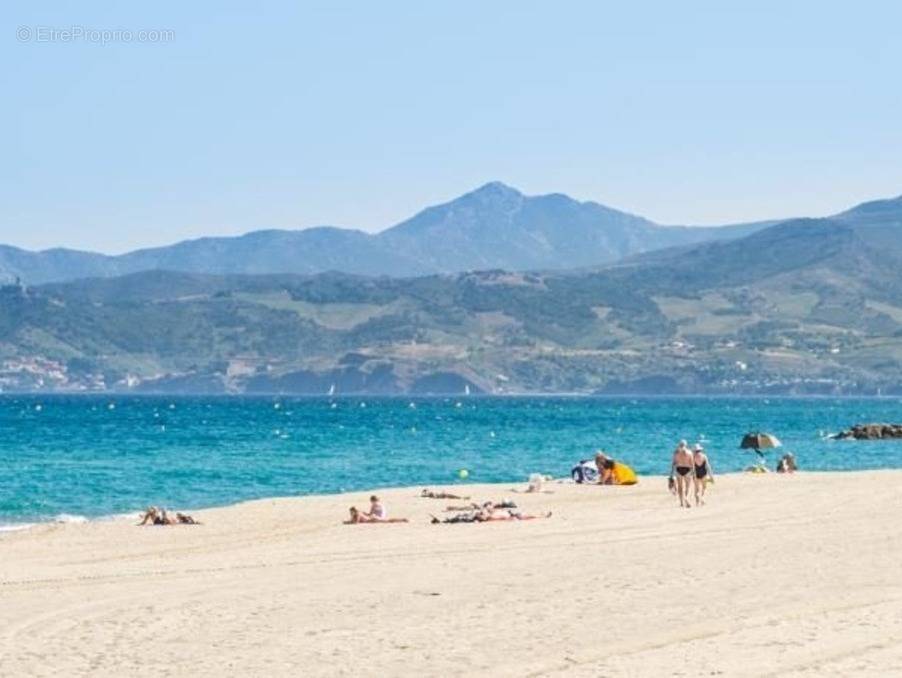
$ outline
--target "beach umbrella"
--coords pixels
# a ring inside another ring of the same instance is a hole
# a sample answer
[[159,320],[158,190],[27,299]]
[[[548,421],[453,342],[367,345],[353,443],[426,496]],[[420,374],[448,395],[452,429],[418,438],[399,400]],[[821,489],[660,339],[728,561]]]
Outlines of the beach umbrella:
[[759,432],[747,433],[743,438],[740,445],[740,449],[753,449],[758,455],[763,457],[762,449],[770,449],[780,447],[782,444],[778,438],[772,434]]

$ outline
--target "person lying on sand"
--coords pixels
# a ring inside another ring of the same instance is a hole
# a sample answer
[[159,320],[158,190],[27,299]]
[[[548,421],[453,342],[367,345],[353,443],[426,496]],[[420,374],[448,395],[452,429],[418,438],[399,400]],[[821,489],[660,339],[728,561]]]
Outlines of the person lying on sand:
[[423,489],[421,493],[421,497],[433,499],[467,500],[471,497],[465,496],[461,496],[442,491],[435,492],[429,489]]
[[459,513],[450,517],[446,517],[441,519],[433,515],[430,516],[432,524],[448,524],[467,523],[482,522],[477,519],[477,515],[476,512],[470,512],[466,513]]
[[180,513],[176,513],[174,518],[169,515],[165,508],[161,508],[154,506],[149,506],[138,525],[142,526],[147,524],[160,526],[184,524],[191,525],[199,525],[202,524],[189,515]]
[[[444,509],[447,512],[481,510],[485,504],[480,505],[480,504],[473,502],[468,505],[448,506]],[[486,502],[489,504],[495,509],[517,509],[517,504],[511,500],[504,500],[500,502]]]
[[480,512],[481,518],[481,522],[502,521],[519,521],[532,520],[546,518],[550,518],[552,514],[550,511],[543,515],[536,515],[526,514],[515,511],[509,511],[498,513],[491,511],[487,512],[484,510]]
[[472,512],[459,514],[450,518],[440,519],[432,515],[432,524],[472,523],[484,522],[505,521],[531,520],[551,517],[551,511],[544,515],[535,515],[525,514],[514,510],[497,511],[491,502],[486,502],[479,510]]

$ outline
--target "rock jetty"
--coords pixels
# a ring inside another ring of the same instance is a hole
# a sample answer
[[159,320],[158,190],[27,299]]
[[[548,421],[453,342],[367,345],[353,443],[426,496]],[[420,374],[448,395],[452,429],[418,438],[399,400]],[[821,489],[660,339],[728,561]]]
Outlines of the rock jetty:
[[868,440],[891,439],[902,439],[902,424],[870,423],[868,424],[856,424],[849,429],[836,434],[832,438],[840,440],[845,439]]

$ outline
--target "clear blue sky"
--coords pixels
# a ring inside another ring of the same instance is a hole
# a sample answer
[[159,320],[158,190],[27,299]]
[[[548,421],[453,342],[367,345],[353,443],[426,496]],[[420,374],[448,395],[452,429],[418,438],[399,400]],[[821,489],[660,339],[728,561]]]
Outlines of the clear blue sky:
[[[300,228],[324,223],[379,231],[428,204],[444,201],[489,180],[499,179],[530,193],[561,191],[671,223],[709,224],[780,216],[828,214],[862,200],[902,194],[902,4],[894,2],[490,2],[450,1],[370,2],[19,2],[3,6],[0,46],[0,242],[33,248],[61,245],[112,252],[207,234],[234,234],[265,227]],[[171,29],[174,40],[154,43],[47,40],[46,28],[103,30]]]

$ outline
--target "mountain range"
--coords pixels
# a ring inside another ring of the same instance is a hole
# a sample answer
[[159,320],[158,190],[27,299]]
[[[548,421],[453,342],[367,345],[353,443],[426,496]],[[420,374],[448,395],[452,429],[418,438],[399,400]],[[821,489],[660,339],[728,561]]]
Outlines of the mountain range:
[[[902,198],[866,203],[829,218],[788,220],[735,230],[731,237],[637,253],[610,264],[563,271],[484,271],[431,274],[405,278],[344,273],[247,275],[154,271],[33,286],[9,285],[0,290],[0,387],[7,390],[81,390],[278,393],[583,393],[902,393]],[[413,231],[446,233],[444,216],[422,213]],[[466,199],[477,203],[501,187],[491,186]]]
[[407,220],[377,234],[325,226],[296,231],[263,230],[236,237],[209,237],[113,256],[60,248],[36,252],[0,245],[0,275],[8,280],[18,278],[30,284],[122,275],[144,271],[161,270],[209,274],[311,274],[334,271],[366,275],[412,276],[499,268],[509,270],[556,270],[603,265],[624,257],[661,248],[745,235],[774,222],[765,222],[717,227],[661,226],[649,220],[591,202],[580,202],[562,194],[527,196],[501,182],[492,182],[445,204],[429,207]]

